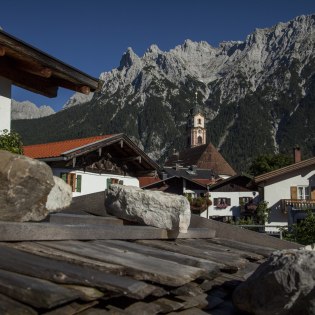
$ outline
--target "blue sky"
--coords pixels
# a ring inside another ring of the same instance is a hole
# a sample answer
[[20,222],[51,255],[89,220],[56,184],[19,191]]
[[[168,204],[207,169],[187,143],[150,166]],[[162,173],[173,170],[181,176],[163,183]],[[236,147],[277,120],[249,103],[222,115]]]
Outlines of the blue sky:
[[[140,57],[151,44],[157,44],[161,50],[167,51],[182,43],[187,39],[198,41],[204,40],[216,47],[221,41],[232,40],[243,40],[257,28],[270,27],[279,22],[285,22],[299,15],[315,13],[315,0],[179,0],[91,0],[87,1],[79,0],[0,0],[1,9],[0,14],[0,26],[7,32],[81,70],[97,78],[101,72],[110,70],[118,66],[121,57],[128,47],[132,47]],[[17,100],[30,100],[39,106],[44,104],[52,106],[56,110],[60,110],[63,105],[73,92],[65,90],[60,90],[57,97],[52,99],[40,96],[14,87],[12,97]]]

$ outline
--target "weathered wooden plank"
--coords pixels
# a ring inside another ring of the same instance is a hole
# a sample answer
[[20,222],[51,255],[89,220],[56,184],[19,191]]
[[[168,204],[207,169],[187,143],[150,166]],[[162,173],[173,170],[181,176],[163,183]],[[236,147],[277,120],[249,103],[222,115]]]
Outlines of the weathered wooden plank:
[[174,262],[140,254],[123,249],[112,248],[105,245],[92,243],[93,242],[65,241],[60,242],[42,242],[41,244],[61,250],[68,251],[75,254],[99,260],[124,266],[127,274],[138,280],[148,280],[172,286],[179,286],[191,281],[203,275],[206,275],[206,271],[202,269],[194,267],[182,265]]
[[136,302],[129,306],[125,309],[125,312],[128,312],[129,314],[146,315],[153,315],[161,313],[162,309],[163,310],[162,306],[158,305],[159,304],[140,302]]
[[233,248],[225,246],[220,244],[216,244],[212,243],[207,240],[201,240],[189,239],[191,240],[186,240],[182,243],[185,244],[189,244],[189,246],[193,246],[193,247],[197,246],[199,248],[205,249],[209,249],[217,252],[230,253],[236,254],[237,255],[250,261],[258,261],[264,258],[264,256],[255,253],[251,253],[251,252]]
[[16,248],[36,255],[45,257],[77,264],[78,265],[86,266],[106,272],[110,272],[114,274],[122,275],[124,268],[121,266],[95,260],[96,259],[91,259],[78,255],[52,248],[43,245],[36,242],[18,242],[14,243],[8,242],[10,243],[2,243],[4,246]]
[[259,255],[261,255],[265,257],[269,257],[269,256],[272,252],[276,250],[276,249],[268,247],[265,247],[257,245],[245,243],[229,239],[218,238],[214,238],[208,241],[217,244],[221,245],[234,249],[238,249],[244,251],[255,253]]
[[107,245],[105,246],[116,248],[151,256],[154,257],[175,262],[181,264],[195,267],[207,270],[208,277],[213,277],[217,275],[220,267],[223,267],[223,265],[218,263],[211,262],[207,260],[177,253],[175,253],[172,251],[159,249],[149,246],[143,244],[139,244],[134,242],[130,242],[117,240],[99,240],[97,241],[93,241],[93,243]]
[[246,263],[246,260],[234,254],[218,253],[214,251],[202,250],[199,248],[195,248],[191,246],[180,244],[176,241],[172,242],[170,241],[166,242],[159,240],[139,240],[138,243],[148,245],[162,249],[176,252],[177,253],[185,254],[191,256],[202,258],[213,262],[220,263],[224,265],[221,269],[229,272],[236,272],[240,268],[244,267]]
[[208,245],[206,242],[202,242],[202,240],[176,240],[176,244],[182,246],[186,248],[193,248],[194,250],[198,249],[197,250],[205,255],[206,255],[210,256],[210,259],[215,260],[213,261],[221,262],[228,266],[234,266],[238,268],[243,268],[248,262],[248,261],[240,256],[239,253],[235,253],[226,251],[220,251]]
[[88,224],[90,225],[68,225],[48,223],[26,223],[4,222],[0,222],[0,241],[29,241],[52,240],[85,240],[108,239],[165,239],[188,238],[206,238],[213,237],[214,233],[210,230],[206,228],[189,229],[187,233],[180,233],[176,231],[169,231],[162,229],[146,226],[120,226],[106,225],[106,227],[98,225]]
[[76,292],[69,290],[51,282],[15,273],[0,269],[0,292],[18,301],[32,306],[36,308],[46,308],[48,309],[76,299],[80,296]]
[[100,291],[95,288],[83,286],[73,285],[63,285],[61,286],[76,293],[82,301],[86,301],[87,302],[96,300],[102,298],[104,295],[104,293]]
[[153,292],[155,288],[154,286],[126,277],[122,277],[115,275],[102,272],[85,266],[81,266],[66,262],[51,259],[39,256],[15,249],[3,246],[0,245],[0,269],[23,274],[64,284],[74,284],[90,286],[100,288],[122,294],[128,296],[141,299]]
[[44,313],[44,315],[74,315],[93,307],[94,306],[98,304],[98,301],[92,301],[94,302],[86,303],[80,303],[74,302],[72,303],[56,309],[49,312]]
[[54,214],[49,215],[49,222],[59,224],[85,224],[106,225],[123,225],[123,220],[117,218],[113,216],[108,216],[104,217],[91,215],[81,215],[73,214],[58,213]]
[[164,313],[168,313],[183,308],[184,305],[181,303],[180,302],[165,298],[160,298],[162,299],[155,300],[153,303],[156,305],[160,306],[160,312]]
[[28,315],[36,315],[37,313],[36,311],[29,307],[10,298],[4,295],[0,294],[0,314],[7,315],[15,314]]
[[188,309],[194,307],[196,307],[200,309],[208,310],[213,308],[219,305],[225,301],[221,299],[213,296],[210,296],[206,294],[199,294],[201,295],[193,296],[176,296],[176,298],[182,301],[183,305],[183,309]]

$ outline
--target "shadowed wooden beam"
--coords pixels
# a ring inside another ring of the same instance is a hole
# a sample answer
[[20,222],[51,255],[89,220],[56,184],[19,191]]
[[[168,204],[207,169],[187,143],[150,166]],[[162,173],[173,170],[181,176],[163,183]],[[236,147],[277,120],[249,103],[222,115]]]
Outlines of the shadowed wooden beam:
[[13,84],[39,94],[49,97],[57,97],[58,86],[55,85],[46,78],[40,77],[35,75],[16,68],[13,63],[4,57],[0,59],[0,75],[12,81]]
[[139,161],[137,162],[141,163],[141,156],[133,156],[135,157],[131,157],[121,158],[117,160],[124,162],[133,161]]
[[90,93],[90,88],[87,86],[83,86],[79,88],[79,92],[80,92],[87,95]]
[[6,51],[5,53],[5,48],[1,46],[0,47],[0,55],[1,57],[5,55]]
[[52,74],[52,70],[48,68],[43,68],[42,70],[41,68],[40,75],[46,78],[50,78]]

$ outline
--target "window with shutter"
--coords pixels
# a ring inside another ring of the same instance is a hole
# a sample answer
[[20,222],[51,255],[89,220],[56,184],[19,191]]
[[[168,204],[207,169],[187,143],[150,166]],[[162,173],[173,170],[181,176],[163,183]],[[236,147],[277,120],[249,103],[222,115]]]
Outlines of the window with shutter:
[[81,192],[82,179],[82,175],[77,175],[76,180],[76,190],[77,192]]
[[297,199],[297,188],[296,186],[292,186],[291,185],[290,190],[291,199]]
[[107,188],[109,188],[112,183],[112,179],[111,178],[107,178]]

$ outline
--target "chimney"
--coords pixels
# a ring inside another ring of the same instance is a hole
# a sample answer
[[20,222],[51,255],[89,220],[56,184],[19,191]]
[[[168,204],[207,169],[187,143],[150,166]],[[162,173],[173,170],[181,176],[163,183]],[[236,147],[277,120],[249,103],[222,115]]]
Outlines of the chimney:
[[294,163],[302,162],[301,161],[301,150],[299,146],[297,145],[296,145],[293,150],[294,154]]

